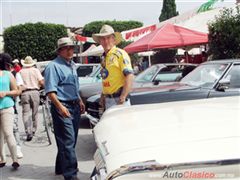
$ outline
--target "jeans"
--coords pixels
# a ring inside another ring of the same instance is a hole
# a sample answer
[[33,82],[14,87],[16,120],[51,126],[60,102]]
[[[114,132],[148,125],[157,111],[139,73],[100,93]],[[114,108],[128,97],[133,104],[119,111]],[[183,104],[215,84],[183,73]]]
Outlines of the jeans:
[[69,111],[71,115],[71,117],[67,118],[62,117],[57,108],[52,104],[51,107],[51,115],[52,113],[54,132],[58,150],[56,159],[55,168],[55,173],[58,174],[63,174],[65,180],[71,179],[76,176],[77,176],[77,168],[78,164],[75,149],[78,133],[80,118],[80,105],[78,104],[70,105],[72,104],[62,103]]

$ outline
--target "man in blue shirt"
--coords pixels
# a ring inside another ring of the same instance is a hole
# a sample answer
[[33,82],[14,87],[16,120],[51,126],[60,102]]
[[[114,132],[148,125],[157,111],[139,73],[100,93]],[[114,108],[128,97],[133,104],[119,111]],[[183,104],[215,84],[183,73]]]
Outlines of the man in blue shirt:
[[59,56],[47,65],[44,73],[45,79],[45,91],[52,103],[51,107],[51,111],[53,122],[54,132],[58,149],[55,167],[55,172],[57,175],[62,174],[65,180],[77,180],[77,174],[78,168],[76,155],[75,150],[81,113],[85,112],[85,107],[80,97],[79,88],[79,83],[77,74],[76,70],[76,66],[72,59],[74,51],[74,44],[70,38],[62,38],[58,40],[58,46],[57,51]]

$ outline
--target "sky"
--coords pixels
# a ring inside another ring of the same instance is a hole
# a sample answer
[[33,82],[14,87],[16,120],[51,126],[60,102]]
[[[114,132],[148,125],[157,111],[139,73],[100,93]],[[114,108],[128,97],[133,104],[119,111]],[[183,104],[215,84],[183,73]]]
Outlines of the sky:
[[[69,27],[82,27],[86,24],[93,21],[100,20],[135,20],[140,21],[144,23],[144,25],[149,25],[158,23],[158,18],[161,12],[162,6],[162,0],[118,0],[114,1],[106,0],[84,0],[29,0],[0,0],[0,35],[5,28],[10,26],[30,22],[34,23],[39,22],[62,24]],[[198,7],[208,0],[176,0],[177,10],[181,13],[191,10]],[[228,6],[234,4],[236,0],[225,0],[224,2],[220,2],[215,5],[217,6]]]

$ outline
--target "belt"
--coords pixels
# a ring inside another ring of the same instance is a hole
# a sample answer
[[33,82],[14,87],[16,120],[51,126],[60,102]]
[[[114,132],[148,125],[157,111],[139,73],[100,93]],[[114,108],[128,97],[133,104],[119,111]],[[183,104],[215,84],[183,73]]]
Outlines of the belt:
[[58,100],[62,103],[64,103],[70,105],[79,105],[80,100],[78,99],[76,100],[69,100],[64,101],[62,100]]
[[39,91],[39,89],[35,88],[33,89],[26,89],[21,92],[24,93],[22,92],[32,91]]
[[119,88],[115,93],[111,94],[105,94],[104,93],[105,97],[111,98],[115,98],[120,97],[123,89],[123,87]]

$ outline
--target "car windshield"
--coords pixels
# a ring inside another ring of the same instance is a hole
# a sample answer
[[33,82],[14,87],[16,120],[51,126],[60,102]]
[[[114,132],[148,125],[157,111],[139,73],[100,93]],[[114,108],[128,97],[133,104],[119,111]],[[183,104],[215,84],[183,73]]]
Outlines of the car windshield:
[[157,72],[158,71],[158,67],[156,66],[152,66],[150,67],[138,75],[135,79],[136,82],[151,82],[154,76]]
[[226,69],[228,65],[229,64],[204,64],[199,66],[186,76],[179,82],[193,86],[208,88],[212,88],[222,75]]
[[182,74],[185,69],[186,69],[186,70],[190,68],[192,71],[195,67],[196,66],[192,66],[176,65],[167,65],[166,67],[162,67],[156,76],[153,81],[167,82],[171,82],[178,81],[182,78]]
[[79,77],[84,77],[88,76],[89,77],[93,77],[95,74],[98,67],[97,65],[89,65],[83,66],[85,65],[80,65],[77,69],[78,78]]

